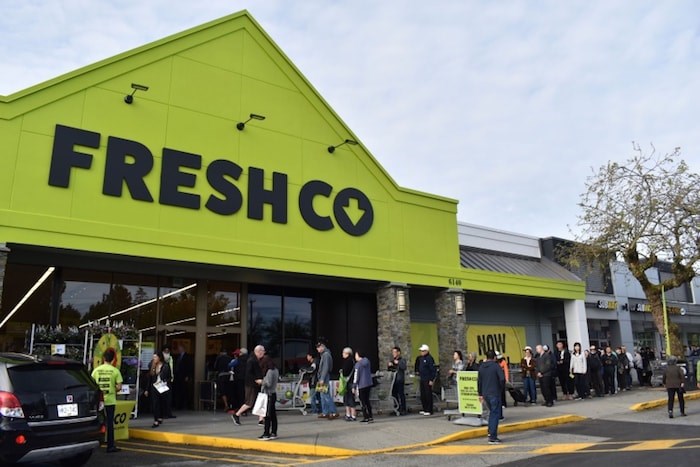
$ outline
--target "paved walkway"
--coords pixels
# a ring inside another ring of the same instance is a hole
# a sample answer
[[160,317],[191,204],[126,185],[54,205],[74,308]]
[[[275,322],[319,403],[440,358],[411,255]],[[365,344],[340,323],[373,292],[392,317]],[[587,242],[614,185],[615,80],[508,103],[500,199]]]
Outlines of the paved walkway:
[[[143,414],[137,419],[130,422],[130,438],[167,442],[306,455],[337,456],[384,452],[434,445],[456,440],[486,436],[486,428],[456,425],[440,413],[427,417],[416,414],[404,416],[377,415],[373,424],[368,425],[357,422],[347,422],[342,419],[345,410],[339,406],[340,418],[333,420],[319,419],[314,415],[302,416],[299,410],[278,412],[279,426],[277,440],[261,441],[256,438],[264,431],[257,424],[257,416],[241,417],[242,426],[234,426],[230,416],[222,412],[179,412],[176,419],[167,419],[159,428],[151,428],[150,414]],[[501,423],[499,434],[506,441],[508,431],[519,431],[578,421],[587,418],[605,418],[617,413],[630,414],[632,410],[641,410],[664,405],[666,393],[664,389],[637,388],[611,396],[580,401],[559,401],[551,409],[539,405],[509,406],[504,411],[506,420]],[[690,400],[700,398],[700,390],[685,395]]]

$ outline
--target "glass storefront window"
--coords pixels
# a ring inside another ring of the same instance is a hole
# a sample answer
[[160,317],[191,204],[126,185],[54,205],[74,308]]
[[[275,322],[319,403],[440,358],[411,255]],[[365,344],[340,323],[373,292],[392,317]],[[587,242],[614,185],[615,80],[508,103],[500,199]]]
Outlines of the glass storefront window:
[[257,345],[262,344],[265,348],[268,354],[274,359],[278,369],[281,361],[282,323],[282,297],[278,295],[249,294],[250,326],[250,337],[249,344],[252,350]]
[[224,327],[229,326],[241,326],[241,314],[239,284],[215,282],[210,282],[208,286],[207,321],[208,326]]
[[159,303],[160,323],[169,326],[195,326],[196,322],[196,309],[195,305],[196,299],[195,295],[196,281],[189,279],[183,279],[161,278],[159,292]]
[[306,354],[311,347],[312,327],[312,308],[313,300],[307,297],[290,297],[286,296],[284,300],[283,312],[284,318],[284,346],[283,350],[284,362],[283,373],[298,373],[299,369],[307,364],[306,358]]

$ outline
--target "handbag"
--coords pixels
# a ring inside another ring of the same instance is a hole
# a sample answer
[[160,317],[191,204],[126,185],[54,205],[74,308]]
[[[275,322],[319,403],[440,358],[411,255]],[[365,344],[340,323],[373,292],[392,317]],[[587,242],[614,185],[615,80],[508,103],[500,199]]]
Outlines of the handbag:
[[347,382],[348,378],[344,376],[341,371],[339,378],[339,383],[338,388],[336,392],[339,395],[345,395],[347,391]]
[[262,417],[267,417],[268,394],[260,392],[257,395],[252,411],[253,414]]

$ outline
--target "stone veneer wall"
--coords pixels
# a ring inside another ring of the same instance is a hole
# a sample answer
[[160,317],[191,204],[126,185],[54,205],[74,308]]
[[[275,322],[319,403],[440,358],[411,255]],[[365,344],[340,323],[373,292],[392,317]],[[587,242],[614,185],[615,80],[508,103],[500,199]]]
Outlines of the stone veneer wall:
[[447,377],[448,372],[452,365],[454,350],[460,350],[464,353],[466,346],[466,322],[465,315],[457,315],[455,309],[455,296],[462,292],[449,291],[445,290],[438,293],[435,302],[437,319],[438,341],[439,348],[440,370],[441,376],[443,380]]
[[0,310],[2,309],[2,305],[3,287],[5,273],[7,260],[8,255],[10,251],[4,244],[0,244]]
[[[377,321],[378,327],[377,331],[378,343],[379,370],[386,370],[387,363],[391,356],[391,349],[395,346],[401,347],[402,355],[407,361],[409,368],[412,367],[410,313],[410,307],[409,292],[407,288],[395,286],[389,286],[377,290]],[[397,311],[397,290],[402,289],[406,291],[406,311],[401,312]]]

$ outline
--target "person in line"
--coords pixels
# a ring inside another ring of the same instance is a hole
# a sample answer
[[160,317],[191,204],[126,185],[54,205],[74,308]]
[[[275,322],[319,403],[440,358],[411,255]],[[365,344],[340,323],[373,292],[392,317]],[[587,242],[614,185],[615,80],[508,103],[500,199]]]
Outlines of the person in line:
[[537,345],[536,348],[538,355],[536,362],[537,377],[538,377],[540,383],[540,387],[544,400],[543,405],[547,407],[553,407],[553,400],[551,391],[552,385],[552,379],[553,367],[552,360],[543,345]]
[[635,348],[633,359],[633,366],[636,373],[639,386],[642,387],[643,385],[643,359],[641,354],[638,348]]
[[115,445],[114,428],[114,420],[116,404],[116,393],[121,390],[123,379],[120,371],[116,366],[116,352],[110,348],[103,353],[103,364],[96,367],[91,374],[92,379],[96,382],[103,394],[106,420],[107,442],[106,453],[114,453],[122,450]]
[[248,348],[241,348],[234,351],[234,359],[229,363],[229,367],[233,372],[233,400],[231,409],[227,413],[231,414],[235,413],[245,402],[245,373],[248,357]]
[[353,385],[360,400],[363,413],[363,418],[360,423],[374,423],[370,398],[370,391],[373,384],[372,378],[370,361],[361,350],[355,350],[355,361]]
[[632,389],[632,381],[631,370],[634,366],[634,357],[628,350],[627,352],[626,346],[622,345],[621,348],[621,352],[624,353],[627,358],[628,363],[625,372],[625,384],[628,391]]
[[559,380],[559,383],[562,389],[563,397],[566,400],[573,400],[573,382],[570,376],[570,353],[565,342],[561,340],[556,342],[556,362],[557,376]]
[[588,391],[586,385],[587,363],[586,357],[581,351],[581,344],[577,341],[574,345],[574,350],[570,357],[570,366],[569,373],[574,375],[574,383],[577,395],[576,399],[579,400],[587,398]]
[[163,347],[162,352],[164,358],[164,362],[168,364],[168,365],[171,370],[171,379],[169,383],[168,383],[170,390],[164,393],[164,417],[167,419],[171,419],[178,418],[172,413],[173,401],[174,375],[174,360],[171,354],[170,348],[167,345]]
[[[506,357],[498,351],[495,351],[496,358],[497,362],[503,371],[504,373],[506,384],[510,382],[510,377],[508,361],[504,358]],[[502,402],[502,408],[507,408],[507,401],[505,393],[505,387],[504,385],[501,396]],[[500,418],[503,419],[503,416]]]
[[455,350],[453,353],[453,359],[451,368],[448,371],[448,387],[456,386],[457,378],[457,371],[464,371],[465,365],[463,359],[463,353],[459,350]]
[[228,412],[232,408],[231,405],[233,402],[233,381],[234,375],[229,366],[232,360],[225,348],[222,348],[214,363],[214,369],[217,374],[217,390],[222,399],[224,411]]
[[537,399],[536,390],[536,384],[535,379],[537,375],[536,366],[535,367],[536,361],[533,356],[532,349],[529,345],[524,348],[524,355],[520,362],[522,379],[523,381],[525,395],[528,399],[527,402],[531,404],[535,404]]
[[499,421],[502,415],[501,406],[501,393],[505,387],[505,376],[502,369],[496,361],[496,355],[494,351],[488,350],[486,354],[486,360],[480,365],[477,385],[479,398],[482,403],[485,403],[489,410],[488,427],[488,444],[500,444],[501,440],[498,437],[498,427]]
[[468,371],[478,371],[479,365],[477,359],[477,354],[474,352],[468,352],[467,355],[465,365],[465,370]]
[[183,410],[189,408],[191,400],[191,388],[194,370],[193,359],[191,355],[187,353],[183,345],[181,344],[177,346],[179,354],[174,360],[175,367],[173,388],[174,390],[174,404],[176,409]]
[[684,388],[685,375],[682,368],[678,366],[676,357],[670,356],[668,359],[667,364],[662,377],[663,384],[667,390],[668,398],[668,414],[669,418],[674,418],[674,401],[676,394],[678,398],[680,411],[681,416],[686,416],[684,398],[685,386]]
[[152,427],[157,428],[162,424],[165,412],[165,404],[166,400],[165,393],[169,392],[167,384],[172,377],[170,368],[166,362],[162,352],[155,352],[150,363],[149,371],[144,393],[145,397],[150,397],[153,416],[154,421]]
[[602,362],[598,351],[596,345],[591,345],[589,348],[589,354],[587,358],[588,376],[590,383],[590,387],[594,390],[597,397],[604,397],[602,377],[601,378]]
[[261,385],[261,392],[267,394],[268,398],[267,404],[266,415],[264,419],[264,430],[259,439],[264,441],[277,439],[278,424],[278,420],[276,412],[276,405],[277,395],[276,390],[279,379],[279,372],[272,358],[268,355],[264,355],[260,363],[261,371],[264,376]]
[[354,389],[354,374],[356,362],[353,356],[353,350],[349,347],[345,347],[342,352],[342,361],[340,373],[347,380],[345,393],[343,395],[343,401],[345,409],[345,421],[357,421],[355,394]]
[[618,391],[621,392],[629,389],[627,387],[627,379],[626,374],[629,370],[630,363],[626,354],[621,347],[617,347],[615,352],[617,360],[617,375]]
[[420,380],[420,395],[422,407],[422,411],[418,412],[422,415],[429,416],[433,414],[433,402],[432,389],[436,375],[436,371],[434,359],[429,352],[429,346],[423,343],[419,348],[420,354],[418,364],[418,373]]
[[[240,416],[255,405],[255,401],[263,380],[262,370],[260,366],[260,361],[265,354],[265,348],[261,345],[257,345],[253,351],[253,355],[249,356],[246,363],[245,380],[245,400],[243,404],[232,416],[235,425],[240,426]],[[260,417],[258,423],[260,425],[264,424],[264,420]]]
[[317,417],[332,420],[338,418],[338,413],[330,392],[330,377],[333,366],[333,359],[330,351],[327,346],[325,340],[319,340],[316,347],[320,357],[319,362],[317,380],[317,390],[320,394],[321,406],[322,413]]
[[615,395],[616,391],[615,388],[615,375],[617,372],[617,359],[610,346],[607,346],[604,353],[601,358],[604,371],[603,375],[604,387],[604,391],[606,395]]
[[320,402],[319,395],[316,391],[317,378],[318,360],[311,351],[306,354],[307,365],[304,371],[305,373],[303,379],[309,386],[309,395],[308,399],[310,407],[310,413],[315,414],[320,414]]
[[405,374],[407,367],[407,363],[401,354],[401,350],[398,346],[392,347],[392,358],[388,364],[388,370],[396,372],[392,389],[392,395],[398,403],[399,407],[399,415],[405,415],[407,411],[405,391]]

